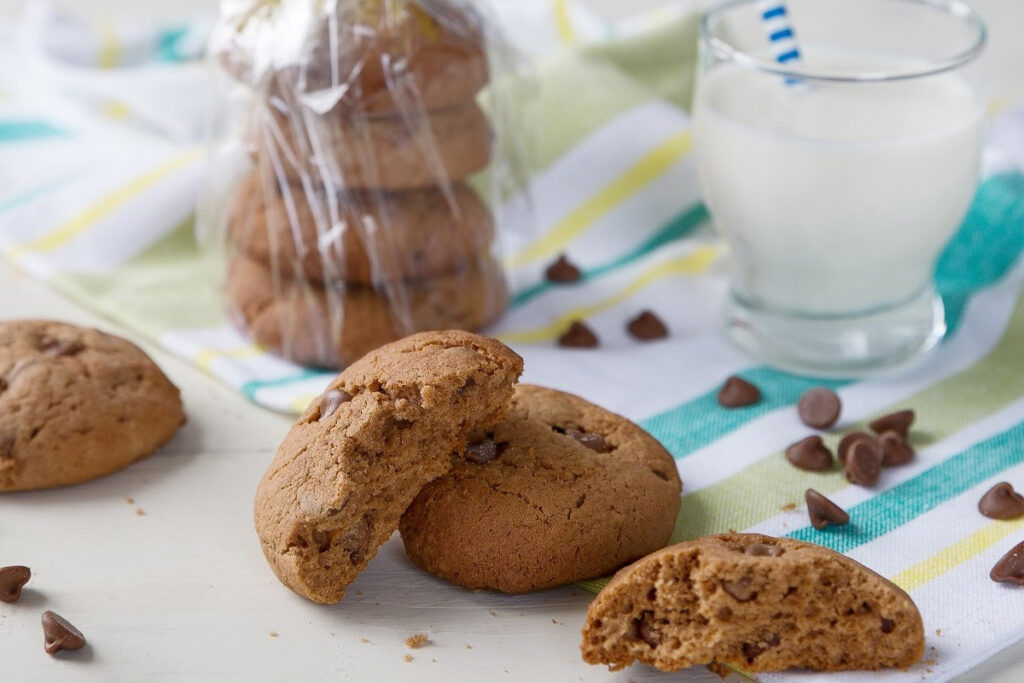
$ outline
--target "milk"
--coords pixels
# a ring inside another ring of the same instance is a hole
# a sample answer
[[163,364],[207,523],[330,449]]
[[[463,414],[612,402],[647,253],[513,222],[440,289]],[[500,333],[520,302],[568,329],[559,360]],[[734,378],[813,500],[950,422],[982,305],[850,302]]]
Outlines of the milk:
[[[787,83],[783,78],[724,63],[703,74],[695,100],[695,153],[700,187],[717,226],[732,246],[736,270],[732,286],[737,297],[761,308],[804,315],[837,316],[863,314],[902,304],[929,289],[936,259],[965,216],[977,186],[981,139],[979,104],[969,86],[953,73],[882,83]],[[914,68],[908,61],[804,47],[804,64],[813,69],[886,72]]]

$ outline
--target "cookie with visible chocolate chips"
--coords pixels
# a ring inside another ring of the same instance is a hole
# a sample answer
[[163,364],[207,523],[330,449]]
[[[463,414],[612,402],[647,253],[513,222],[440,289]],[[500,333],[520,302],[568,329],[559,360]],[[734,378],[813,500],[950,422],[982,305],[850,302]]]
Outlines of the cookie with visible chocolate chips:
[[584,661],[617,670],[639,661],[669,672],[697,665],[718,664],[753,673],[799,668],[826,671],[911,667],[924,653],[923,623],[917,607],[904,591],[875,572],[827,548],[803,542],[751,534],[732,534],[708,537],[666,548],[620,571],[592,602],[583,631],[581,648]]
[[279,579],[293,591],[318,603],[340,602],[347,587],[375,555],[378,547],[398,528],[400,516],[427,483],[452,469],[452,454],[464,447],[472,429],[493,424],[503,415],[523,365],[519,356],[497,341],[466,332],[448,331],[416,334],[369,353],[338,376],[319,399],[314,400],[287,435],[258,487],[255,502],[255,527],[268,562]]
[[518,385],[506,416],[489,430],[476,432],[467,451],[458,457],[451,472],[427,485],[403,515],[400,527],[407,554],[419,567],[466,588],[522,593],[609,574],[625,564],[663,547],[669,540],[679,508],[681,485],[673,458],[653,437],[632,422],[571,394],[536,386]]
[[179,391],[143,351],[126,340],[95,330],[52,321],[33,320],[0,322],[0,491],[32,490],[71,485],[108,475],[152,454],[159,447],[168,441],[185,421]]

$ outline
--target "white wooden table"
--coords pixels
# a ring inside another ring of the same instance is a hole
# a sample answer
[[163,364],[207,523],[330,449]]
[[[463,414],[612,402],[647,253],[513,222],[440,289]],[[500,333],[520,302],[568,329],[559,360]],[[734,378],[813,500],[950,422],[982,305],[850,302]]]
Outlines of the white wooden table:
[[[446,585],[415,569],[405,558],[398,538],[385,545],[339,606],[325,607],[306,602],[281,586],[266,565],[251,525],[253,489],[292,420],[261,409],[182,362],[142,342],[182,391],[190,420],[173,442],[153,457],[104,480],[64,490],[0,496],[0,564],[28,564],[34,575],[19,604],[0,604],[0,681],[287,681],[360,680],[420,681],[489,680],[503,681],[718,680],[702,670],[667,676],[639,666],[616,675],[581,662],[577,644],[590,595],[572,587],[521,597],[469,592]],[[0,319],[39,317],[59,319],[125,333],[0,263]],[[44,653],[39,615],[50,608],[79,626],[91,643],[85,650],[55,659]],[[965,680],[1024,681],[1024,644],[1002,653],[968,675]],[[211,5],[211,0],[178,0],[174,3],[133,3],[129,0],[77,0],[97,14],[125,7],[163,13]],[[428,634],[431,645],[409,651],[403,641],[416,633]],[[978,0],[998,14],[1020,0]],[[1016,47],[999,43],[998,58],[1012,64]],[[0,0],[0,17],[8,15],[20,2]],[[596,4],[620,7],[610,0],[595,0]]]

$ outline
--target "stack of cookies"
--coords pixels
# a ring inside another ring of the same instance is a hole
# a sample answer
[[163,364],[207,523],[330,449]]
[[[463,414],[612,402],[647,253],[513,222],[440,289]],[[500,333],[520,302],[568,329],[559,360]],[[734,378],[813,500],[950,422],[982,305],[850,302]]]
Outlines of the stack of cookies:
[[[244,137],[255,168],[238,186],[227,217],[232,252],[226,287],[233,320],[258,343],[300,364],[342,368],[376,347],[416,331],[453,328],[479,330],[500,315],[507,300],[502,271],[489,252],[495,235],[492,213],[466,180],[489,165],[493,148],[490,121],[475,100],[489,78],[486,43],[479,15],[458,0],[351,0],[327,11],[309,3],[271,5],[276,14],[244,17],[234,28],[237,39],[218,54],[229,72],[256,91]],[[301,42],[283,28],[300,26]],[[268,21],[282,31],[266,32]],[[308,4],[305,14],[294,8]]]

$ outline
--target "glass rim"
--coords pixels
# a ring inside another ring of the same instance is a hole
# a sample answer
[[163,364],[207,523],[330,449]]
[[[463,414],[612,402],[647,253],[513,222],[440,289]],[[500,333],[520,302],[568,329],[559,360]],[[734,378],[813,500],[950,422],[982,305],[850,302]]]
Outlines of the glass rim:
[[939,10],[973,28],[976,33],[975,39],[967,49],[942,58],[929,59],[922,67],[896,71],[865,71],[861,73],[831,73],[827,71],[787,66],[758,58],[715,35],[710,25],[713,20],[724,13],[742,5],[755,4],[758,0],[725,0],[702,12],[699,23],[699,32],[702,44],[708,47],[715,56],[743,67],[791,79],[830,82],[863,83],[903,80],[935,75],[961,67],[978,57],[984,49],[988,40],[988,30],[980,15],[972,8],[960,0],[882,0],[886,2],[900,2]]

